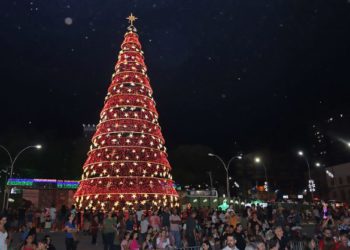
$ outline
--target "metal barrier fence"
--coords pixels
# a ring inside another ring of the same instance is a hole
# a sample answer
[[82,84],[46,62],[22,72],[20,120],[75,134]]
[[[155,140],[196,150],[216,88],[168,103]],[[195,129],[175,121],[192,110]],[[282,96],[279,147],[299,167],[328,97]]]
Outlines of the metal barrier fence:
[[189,247],[175,248],[169,248],[169,250],[200,250],[200,246],[195,246],[193,247]]
[[[304,242],[302,241],[291,241],[289,245],[290,249],[291,250],[304,250],[305,248]],[[196,246],[194,247],[190,247],[174,248],[169,248],[169,250],[200,250],[201,248],[200,246]],[[267,250],[269,249],[267,245]],[[317,245],[317,242],[316,243]],[[317,250],[317,247],[316,248]]]
[[293,250],[303,250],[304,248],[304,242],[302,241],[291,241],[290,244],[290,249]]

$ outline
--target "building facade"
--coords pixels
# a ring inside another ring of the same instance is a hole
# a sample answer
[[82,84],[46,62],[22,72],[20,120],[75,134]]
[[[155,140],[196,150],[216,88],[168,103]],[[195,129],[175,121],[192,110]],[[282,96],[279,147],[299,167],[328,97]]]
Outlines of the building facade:
[[327,176],[328,198],[331,200],[338,200],[340,201],[349,203],[350,201],[350,162],[346,163],[329,167],[328,167],[324,170],[328,170],[331,174]]

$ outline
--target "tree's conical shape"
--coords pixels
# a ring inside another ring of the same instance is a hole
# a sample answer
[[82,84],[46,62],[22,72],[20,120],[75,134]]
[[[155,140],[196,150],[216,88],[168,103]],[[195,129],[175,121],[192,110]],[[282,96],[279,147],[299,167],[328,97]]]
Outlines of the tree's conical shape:
[[164,139],[158,121],[158,115],[153,97],[149,79],[146,73],[147,69],[144,62],[144,57],[136,30],[131,22],[121,47],[118,58],[102,111],[100,115],[100,120],[95,133],[92,139],[92,143],[83,168],[82,180],[75,194],[76,201],[80,209],[98,209],[107,210],[148,203],[155,206],[170,204],[175,205],[178,197],[170,172],[171,168],[167,156]]

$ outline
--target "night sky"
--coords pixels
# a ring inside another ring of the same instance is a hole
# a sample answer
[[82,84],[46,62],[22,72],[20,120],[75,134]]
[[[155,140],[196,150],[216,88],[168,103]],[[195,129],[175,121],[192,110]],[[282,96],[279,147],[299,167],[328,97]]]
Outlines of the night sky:
[[[30,1],[1,1],[0,6],[1,89],[0,94],[1,115],[0,132],[0,144],[5,146],[14,154],[23,147],[31,144],[42,143],[44,148],[40,153],[33,150],[22,155],[15,167],[22,177],[79,178],[90,140],[84,137],[82,124],[97,123],[127,24],[126,17],[132,12],[139,18],[135,24],[139,33],[163,131],[175,176],[182,182],[200,183],[207,180],[204,170],[216,171],[214,180],[223,180],[219,163],[207,156],[207,152],[215,152],[226,160],[242,151],[246,157],[242,167],[251,167],[253,156],[261,155],[277,187],[283,178],[274,171],[288,176],[292,172],[296,178],[304,176],[306,169],[304,162],[297,158],[296,151],[300,148],[306,151],[311,162],[322,160],[322,164],[329,165],[350,160],[350,152],[340,140],[350,140],[350,114],[349,109],[350,77],[349,73],[350,39],[350,1],[342,0],[331,1],[249,0],[213,0],[106,1],[54,1],[34,0]],[[180,178],[189,169],[197,173],[196,178]],[[8,165],[5,152],[0,152],[0,167]],[[327,155],[320,153],[325,148]]]

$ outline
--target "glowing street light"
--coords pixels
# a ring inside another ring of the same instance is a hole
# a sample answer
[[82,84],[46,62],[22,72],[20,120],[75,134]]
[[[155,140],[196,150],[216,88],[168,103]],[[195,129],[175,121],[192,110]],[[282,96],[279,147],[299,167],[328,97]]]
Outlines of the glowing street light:
[[228,199],[230,198],[230,194],[229,179],[230,181],[229,172],[229,168],[231,163],[234,159],[238,159],[240,160],[242,159],[242,155],[234,156],[229,160],[227,164],[226,164],[222,158],[217,155],[212,153],[208,153],[208,156],[217,158],[222,164],[225,170],[226,174],[226,189]]
[[317,162],[315,164],[316,167],[321,167],[321,163]]
[[308,184],[309,190],[311,194],[312,202],[314,197],[313,194],[316,190],[316,188],[314,180],[311,179],[311,173],[310,166],[309,162],[307,158],[304,154],[303,151],[298,151],[298,155],[303,158],[304,158],[305,161],[308,168],[308,173],[309,179]]
[[265,175],[265,177],[264,188],[267,193],[269,189],[268,187],[268,183],[267,172],[266,167],[264,163],[261,159],[260,157],[255,157],[254,161],[258,164],[260,164],[261,163],[264,169]]
[[[10,153],[4,146],[0,145],[0,149],[1,148],[6,151],[10,159],[10,164],[11,162],[10,169],[10,174],[9,178],[11,179],[13,175],[13,171],[14,165],[19,156],[25,151],[31,148],[34,148],[40,150],[42,147],[41,143],[36,145],[31,145],[26,147],[19,151],[15,157],[13,158]],[[8,209],[8,200],[7,196],[9,195],[7,188],[4,192],[3,209],[4,211],[4,208]],[[5,184],[6,186],[7,180],[7,175],[6,173]],[[6,172],[8,172],[7,170]]]

